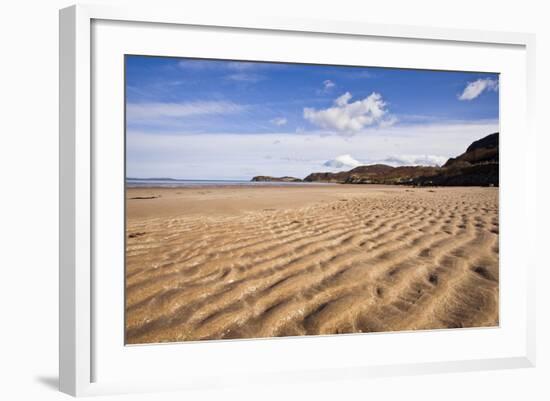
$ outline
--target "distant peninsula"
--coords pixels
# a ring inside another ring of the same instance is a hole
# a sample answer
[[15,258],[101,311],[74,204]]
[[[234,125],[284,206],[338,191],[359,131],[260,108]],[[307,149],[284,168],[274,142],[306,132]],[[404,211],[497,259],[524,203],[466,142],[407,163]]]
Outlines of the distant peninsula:
[[281,177],[261,176],[254,176],[251,181],[256,182],[302,182],[303,180],[299,178],[291,177],[287,176]]

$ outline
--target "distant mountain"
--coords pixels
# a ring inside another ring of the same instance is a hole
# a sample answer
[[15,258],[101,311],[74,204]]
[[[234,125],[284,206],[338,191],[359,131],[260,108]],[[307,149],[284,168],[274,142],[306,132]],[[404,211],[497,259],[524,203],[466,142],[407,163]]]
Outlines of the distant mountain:
[[302,182],[302,180],[298,178],[286,176],[282,177],[261,176],[254,176],[251,181],[256,182]]
[[360,166],[346,172],[330,173],[313,173],[304,178],[304,181],[309,182],[321,181],[356,184],[410,184],[414,178],[425,176],[435,175],[439,169],[435,167],[417,166],[410,166],[394,167],[382,164],[376,164],[374,165]]
[[424,186],[499,186],[499,133],[494,133],[472,143],[464,153],[454,158],[450,158],[442,167],[418,166],[408,166],[394,167],[382,164],[360,166],[346,172],[322,172],[312,173],[303,179],[307,182],[324,182],[358,184],[404,184]]

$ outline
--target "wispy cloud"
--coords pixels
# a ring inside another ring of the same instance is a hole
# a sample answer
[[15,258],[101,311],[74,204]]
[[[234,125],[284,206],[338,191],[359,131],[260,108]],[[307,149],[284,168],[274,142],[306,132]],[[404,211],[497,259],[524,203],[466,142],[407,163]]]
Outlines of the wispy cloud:
[[276,117],[278,118],[271,119],[270,122],[271,123],[277,126],[283,126],[287,124],[287,118],[283,117]]
[[335,99],[333,107],[325,109],[317,110],[313,108],[304,108],[303,113],[304,118],[313,124],[322,128],[335,130],[340,133],[351,134],[356,133],[369,126],[377,125],[386,127],[394,124],[397,120],[388,114],[386,107],[386,103],[380,94],[375,92],[363,99],[350,103],[352,96],[350,92],[347,92]]
[[246,106],[226,101],[191,101],[193,102],[170,103],[155,102],[149,103],[131,103],[127,105],[126,112],[127,119],[132,122],[147,120],[153,120],[163,118],[176,118],[202,115],[223,114],[232,114],[239,113],[245,110]]
[[232,62],[228,62],[226,65],[227,68],[231,70],[240,71],[248,71],[262,68],[268,64],[250,62],[234,61]]
[[358,78],[375,78],[376,76],[372,72],[367,70],[364,70],[354,75]]
[[363,161],[360,161],[348,154],[344,154],[323,163],[323,166],[338,171],[346,171],[362,165],[375,164],[385,164],[396,167],[403,166],[440,166],[445,163],[448,159],[446,156],[432,155],[397,154],[388,156],[380,159],[367,159]]
[[499,85],[497,80],[492,79],[488,78],[480,79],[475,81],[469,82],[460,95],[458,95],[458,99],[463,101],[466,100],[472,100],[476,98],[481,95],[485,91],[491,90],[494,91],[498,91]]
[[321,88],[316,91],[317,95],[321,95],[330,93],[336,86],[335,82],[329,79],[327,79],[322,82],[322,88]]
[[[347,170],[354,168],[350,159],[335,157],[348,155],[362,165],[380,163],[395,165],[429,164],[442,164],[450,157],[455,157],[463,152],[472,142],[498,130],[498,121],[470,121],[469,123],[433,124],[376,128],[367,135],[344,136],[340,135],[321,136],[316,133],[303,133],[298,135],[292,130],[281,133],[261,133],[244,135],[233,133],[180,133],[176,135],[169,133],[134,130],[127,131],[127,170],[129,176],[140,177],[164,176],[177,178],[216,179],[249,179],[255,175],[268,175],[304,177],[313,172],[331,171],[331,167],[323,165],[329,161],[335,160],[352,166],[341,168]],[[271,155],[267,160],[264,155]]]
[[242,82],[255,83],[264,80],[265,78],[264,76],[259,74],[253,73],[241,72],[237,72],[239,73],[230,74],[225,77],[228,79],[234,81]]
[[335,87],[336,85],[333,81],[329,80],[325,80],[323,83],[324,90],[326,91],[330,90],[330,89]]
[[372,71],[367,69],[364,67],[351,67],[353,68],[348,68],[341,70],[338,69],[330,71],[332,75],[341,79],[346,79],[361,80],[375,78],[377,77]]
[[440,166],[446,162],[448,158],[444,156],[430,155],[392,155],[382,160],[383,163],[395,166]]
[[259,71],[272,68],[273,64],[255,62],[237,61],[227,61],[225,62],[218,60],[183,59],[178,62],[178,67],[187,71],[216,71],[222,74],[226,79],[234,81],[254,83],[266,79],[264,75],[257,73]]
[[191,59],[183,59],[177,62],[177,66],[184,70],[188,70],[199,71],[210,70],[223,68],[223,64],[213,60]]

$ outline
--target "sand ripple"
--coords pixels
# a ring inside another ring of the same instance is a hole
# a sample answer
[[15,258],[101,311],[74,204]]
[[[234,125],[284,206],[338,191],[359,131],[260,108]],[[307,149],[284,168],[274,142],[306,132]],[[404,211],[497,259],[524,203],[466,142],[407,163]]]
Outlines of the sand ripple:
[[490,188],[438,189],[400,189],[389,194],[368,194],[280,210],[267,209],[228,216],[205,216],[189,215],[129,220],[127,225],[126,308],[126,342],[134,343],[283,336],[488,326],[498,325],[498,190]]

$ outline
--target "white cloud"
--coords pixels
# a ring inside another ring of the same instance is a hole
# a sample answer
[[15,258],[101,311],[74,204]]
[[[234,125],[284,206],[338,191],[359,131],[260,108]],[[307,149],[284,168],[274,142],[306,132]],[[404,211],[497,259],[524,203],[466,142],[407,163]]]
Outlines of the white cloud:
[[378,125],[382,125],[387,126],[395,123],[395,118],[388,118],[386,108],[386,104],[379,93],[374,92],[366,98],[350,103],[349,102],[352,97],[351,93],[346,92],[334,101],[334,106],[326,109],[317,110],[313,108],[304,108],[303,113],[304,118],[313,124],[325,129],[330,129],[335,130],[340,133],[356,133],[369,126]]
[[394,166],[440,166],[445,163],[449,158],[445,156],[429,155],[392,155],[382,160],[381,162]]
[[476,98],[480,95],[487,90],[498,91],[498,80],[494,80],[489,78],[485,78],[483,79],[479,79],[475,81],[469,82],[463,91],[458,97],[459,100],[472,100]]
[[328,80],[323,81],[323,86],[325,91],[327,91],[336,86],[336,85],[333,81],[326,79]]
[[323,166],[328,167],[334,169],[347,169],[356,167],[362,164],[362,163],[353,158],[350,154],[345,154],[336,157],[336,158],[327,161],[323,163]]
[[276,117],[278,118],[271,119],[270,122],[275,125],[280,126],[286,125],[287,123],[287,119],[284,117]]
[[246,107],[235,103],[224,101],[192,101],[194,102],[171,103],[131,103],[127,105],[126,112],[127,118],[132,121],[152,120],[166,118],[173,118],[195,116],[200,115],[223,114],[235,114],[243,111]]

